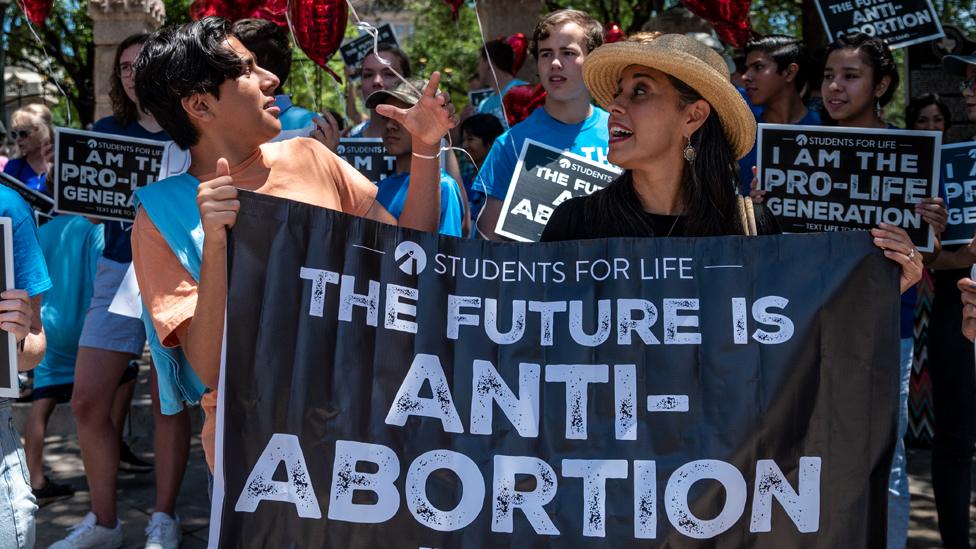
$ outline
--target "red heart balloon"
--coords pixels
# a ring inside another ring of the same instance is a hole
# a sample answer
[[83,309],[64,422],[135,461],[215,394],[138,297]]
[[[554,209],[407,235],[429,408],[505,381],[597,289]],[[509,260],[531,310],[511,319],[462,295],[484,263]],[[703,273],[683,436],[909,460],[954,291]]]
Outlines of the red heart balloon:
[[749,16],[751,0],[682,0],[683,4],[693,13],[707,20],[713,27],[721,40],[725,43],[737,48],[743,47],[755,34],[751,27]]
[[328,59],[337,51],[342,41],[347,22],[348,8],[345,0],[291,0],[288,7],[292,33],[298,45],[309,58],[332,75],[339,83],[342,79],[327,66]]
[[21,9],[27,16],[30,22],[35,25],[41,25],[50,13],[53,5],[53,0],[17,0]]
[[620,41],[626,38],[626,34],[617,23],[610,23],[605,26],[604,37],[604,43],[612,43]]
[[209,16],[217,16],[226,18],[232,21],[248,18],[256,18],[269,20],[280,26],[287,26],[286,12],[288,7],[288,0],[249,0],[245,1],[223,0],[194,0],[190,7],[190,15],[192,19],[196,20]]
[[513,69],[514,73],[518,73],[525,61],[527,56],[528,40],[524,33],[517,33],[510,36],[506,39],[506,43],[510,45],[513,51],[514,57]]
[[464,4],[464,0],[444,0],[445,3],[451,6],[452,12],[452,19],[457,22],[459,15],[459,10],[460,6]]
[[510,126],[514,125],[522,121],[530,115],[535,109],[544,104],[547,93],[541,84],[529,85],[516,86],[510,89],[503,97],[503,103],[507,119]]

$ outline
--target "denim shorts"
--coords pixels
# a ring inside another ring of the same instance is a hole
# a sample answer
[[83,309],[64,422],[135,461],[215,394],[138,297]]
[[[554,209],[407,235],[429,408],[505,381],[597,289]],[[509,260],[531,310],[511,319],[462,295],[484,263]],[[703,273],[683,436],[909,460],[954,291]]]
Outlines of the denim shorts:
[[141,319],[132,318],[111,313],[108,309],[119,288],[130,263],[121,263],[102,257],[98,261],[93,293],[89,309],[86,315],[78,346],[128,353],[139,357],[142,353],[146,342],[145,328]]
[[7,399],[0,399],[0,447],[3,453],[3,459],[0,463],[0,547],[14,549],[33,548],[35,540],[35,515],[37,508],[36,501],[32,493],[24,452],[11,413],[11,401]]

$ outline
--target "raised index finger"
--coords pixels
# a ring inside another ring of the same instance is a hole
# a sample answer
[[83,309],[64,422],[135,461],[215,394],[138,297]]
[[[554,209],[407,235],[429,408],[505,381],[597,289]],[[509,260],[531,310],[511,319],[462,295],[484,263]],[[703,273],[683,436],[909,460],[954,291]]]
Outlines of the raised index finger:
[[432,98],[436,95],[440,80],[440,74],[438,71],[434,71],[431,75],[429,80],[423,92],[423,96],[426,97]]

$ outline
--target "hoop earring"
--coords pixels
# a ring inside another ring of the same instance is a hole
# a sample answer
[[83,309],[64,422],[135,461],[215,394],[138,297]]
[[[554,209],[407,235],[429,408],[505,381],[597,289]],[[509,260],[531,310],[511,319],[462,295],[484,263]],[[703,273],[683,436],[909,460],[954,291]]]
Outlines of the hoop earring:
[[696,149],[692,145],[689,137],[686,145],[683,150],[683,156],[685,160],[689,163],[693,163],[696,157]]
[[876,115],[880,115],[882,111],[882,108],[880,104],[880,100],[876,98],[875,111]]

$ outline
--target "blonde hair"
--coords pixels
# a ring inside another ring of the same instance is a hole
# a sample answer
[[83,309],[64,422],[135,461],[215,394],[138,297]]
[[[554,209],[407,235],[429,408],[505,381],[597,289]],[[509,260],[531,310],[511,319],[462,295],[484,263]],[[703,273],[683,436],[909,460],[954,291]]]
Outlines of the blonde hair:
[[656,39],[664,34],[664,33],[657,31],[642,31],[630,35],[624,40],[628,42],[633,42],[641,44],[647,44],[652,42]]
[[54,135],[53,117],[49,108],[42,104],[36,103],[32,103],[13,112],[10,118],[10,123],[11,127],[17,126],[16,120],[21,119],[29,119],[29,123],[34,126],[43,126],[48,133],[48,137],[53,139]]

